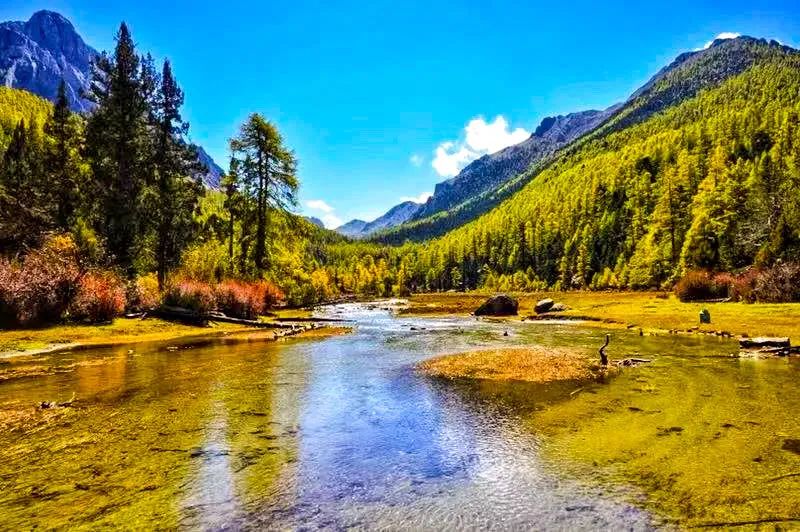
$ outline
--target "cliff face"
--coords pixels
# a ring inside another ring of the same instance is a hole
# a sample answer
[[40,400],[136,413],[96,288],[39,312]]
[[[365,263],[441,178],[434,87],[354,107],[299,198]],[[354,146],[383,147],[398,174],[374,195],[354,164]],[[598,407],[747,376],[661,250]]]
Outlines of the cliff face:
[[469,199],[500,186],[513,177],[524,171],[533,164],[551,155],[558,149],[595,128],[613,113],[613,108],[605,111],[590,110],[561,116],[545,118],[533,134],[526,140],[516,145],[510,146],[496,153],[484,156],[468,165],[455,177],[436,185],[433,196],[414,214],[413,219],[421,219],[456,206]]
[[0,82],[5,86],[24,89],[51,100],[55,98],[61,79],[65,81],[70,104],[75,111],[83,112],[91,109],[92,104],[82,96],[89,87],[92,61],[98,52],[86,44],[69,21],[59,14],[49,11],[38,11],[26,22],[10,22],[0,23]]

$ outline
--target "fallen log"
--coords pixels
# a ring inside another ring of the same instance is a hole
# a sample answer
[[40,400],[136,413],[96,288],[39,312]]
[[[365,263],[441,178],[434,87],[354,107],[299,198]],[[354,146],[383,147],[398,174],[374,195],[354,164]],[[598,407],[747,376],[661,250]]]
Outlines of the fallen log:
[[298,318],[282,317],[278,317],[274,321],[282,323],[290,322],[301,323],[340,323],[354,321],[340,318],[322,318],[304,317]]
[[787,337],[758,337],[756,338],[741,338],[739,341],[740,348],[745,349],[774,348],[782,348],[787,349],[791,347],[790,339]]
[[167,306],[161,306],[150,311],[148,315],[170,321],[177,321],[186,324],[204,327],[208,326],[208,320],[205,316],[184,308]]
[[279,329],[292,329],[293,327],[291,324],[283,323],[268,322],[230,317],[220,313],[206,315],[207,320],[225,323],[237,324],[260,328]]
[[284,323],[266,322],[230,317],[220,312],[198,313],[181,307],[161,306],[148,313],[153,316],[168,320],[171,320],[198,326],[207,326],[209,321],[236,324],[259,328],[278,329],[292,329],[293,325]]

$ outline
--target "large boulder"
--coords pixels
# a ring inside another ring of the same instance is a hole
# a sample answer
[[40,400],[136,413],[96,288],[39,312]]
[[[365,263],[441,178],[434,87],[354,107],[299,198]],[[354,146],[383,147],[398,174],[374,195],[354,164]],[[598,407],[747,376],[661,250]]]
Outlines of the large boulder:
[[505,294],[500,294],[491,297],[480,306],[474,313],[477,316],[506,316],[517,315],[518,311],[518,302],[511,297]]
[[536,305],[534,309],[537,314],[541,314],[550,311],[555,304],[554,300],[549,298],[540,300]]

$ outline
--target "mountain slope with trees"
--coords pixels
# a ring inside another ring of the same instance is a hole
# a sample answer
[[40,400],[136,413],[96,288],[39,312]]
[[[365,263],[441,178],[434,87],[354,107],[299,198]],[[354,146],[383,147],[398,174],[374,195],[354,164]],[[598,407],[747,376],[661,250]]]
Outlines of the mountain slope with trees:
[[66,83],[61,82],[53,104],[22,90],[0,88],[0,326],[40,325],[63,319],[106,321],[128,308],[151,308],[161,302],[203,312],[217,308],[249,319],[281,300],[294,304],[307,304],[332,297],[336,289],[320,265],[326,260],[326,247],[345,239],[292,213],[299,183],[295,174],[296,160],[273,123],[253,113],[231,141],[232,166],[225,178],[225,193],[201,186],[197,149],[186,141],[189,127],[181,115],[184,97],[168,59],[158,69],[150,54],[140,54],[125,23],[120,26],[113,53],[98,55],[93,71],[90,112],[83,114],[72,112]]
[[[545,288],[669,287],[686,272],[696,269],[739,272],[750,268],[764,269],[800,259],[800,97],[800,57],[797,52],[775,43],[744,38],[716,44],[706,56],[714,61],[686,64],[652,85],[664,93],[666,80],[689,89],[682,100],[628,126],[620,122],[661,95],[638,97],[609,123],[605,132],[597,131],[561,153],[554,161],[530,175],[525,186],[480,218],[429,242],[392,247],[364,244],[352,251],[362,258],[355,267],[339,263],[336,278],[350,277],[354,286],[371,284],[360,279],[376,265],[384,286],[392,285],[395,291],[487,288],[506,290]],[[750,66],[737,75],[738,67],[722,71],[716,68],[733,51],[749,50]]]
[[[717,86],[726,80],[743,72],[754,64],[773,57],[794,54],[794,50],[777,42],[743,36],[735,39],[716,40],[708,48],[683,54],[655,75],[625,102],[609,108],[603,121],[590,130],[584,131],[585,136],[576,135],[571,143],[562,145],[560,152],[575,149],[585,140],[600,137],[640,122],[655,114],[694,96],[702,90]],[[555,159],[555,151],[551,156],[538,159],[497,186],[482,192],[479,190],[451,208],[425,217],[418,216],[408,223],[374,236],[377,241],[398,245],[408,240],[421,241],[442,235],[480,216],[514,194]]]

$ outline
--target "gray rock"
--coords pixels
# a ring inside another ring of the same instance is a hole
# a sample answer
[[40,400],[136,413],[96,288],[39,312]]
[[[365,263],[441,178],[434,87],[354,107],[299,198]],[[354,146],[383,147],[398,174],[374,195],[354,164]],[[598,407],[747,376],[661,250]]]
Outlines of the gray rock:
[[51,11],[38,11],[26,22],[8,22],[0,23],[0,82],[9,87],[24,89],[51,100],[55,99],[60,81],[64,80],[67,87],[67,96],[73,109],[84,112],[92,109],[93,104],[82,95],[89,88],[92,61],[98,55],[97,51],[86,44],[69,21],[59,14]]
[[568,310],[568,306],[562,303],[555,303],[549,310],[548,312],[563,312],[567,310]]
[[544,313],[550,311],[555,304],[554,300],[549,298],[540,300],[536,305],[534,309],[537,314]]
[[477,316],[507,316],[516,315],[518,312],[518,302],[511,297],[505,294],[500,294],[491,297],[478,308],[473,314]]

